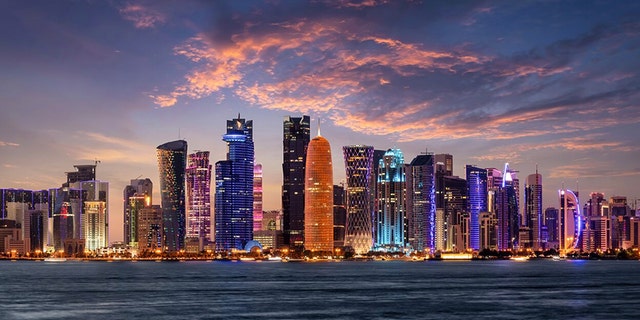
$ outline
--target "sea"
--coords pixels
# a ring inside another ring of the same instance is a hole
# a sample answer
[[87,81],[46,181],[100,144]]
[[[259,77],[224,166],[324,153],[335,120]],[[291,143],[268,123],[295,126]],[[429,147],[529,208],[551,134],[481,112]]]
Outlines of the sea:
[[531,260],[522,262],[506,260],[502,261],[361,261],[281,263],[275,262],[190,261],[184,262],[122,261],[118,262],[78,261],[57,262],[29,261],[0,261],[0,319],[342,319],[640,319],[640,261]]

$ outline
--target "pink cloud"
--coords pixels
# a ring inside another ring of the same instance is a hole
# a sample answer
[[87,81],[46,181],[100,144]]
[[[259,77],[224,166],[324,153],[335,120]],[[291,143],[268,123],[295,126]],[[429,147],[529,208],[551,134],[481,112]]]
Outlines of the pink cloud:
[[155,27],[156,25],[164,23],[166,21],[166,17],[162,14],[150,8],[137,4],[133,4],[129,3],[124,7],[119,10],[119,11],[123,18],[129,21],[133,22],[135,27],[140,29],[151,28]]

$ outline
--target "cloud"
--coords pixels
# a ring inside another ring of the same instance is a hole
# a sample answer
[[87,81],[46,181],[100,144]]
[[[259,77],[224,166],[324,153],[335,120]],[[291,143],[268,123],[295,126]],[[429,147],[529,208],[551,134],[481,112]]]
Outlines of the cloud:
[[[194,67],[170,92],[151,96],[159,107],[171,107],[186,99],[199,99],[210,96],[221,99],[230,94],[260,108],[303,113],[316,113],[356,132],[391,136],[401,142],[417,140],[479,138],[491,140],[503,140],[575,133],[640,121],[639,94],[640,81],[636,75],[628,71],[640,66],[636,58],[640,25],[628,24],[597,26],[573,37],[561,38],[529,50],[507,54],[488,51],[472,44],[448,45],[393,32],[392,18],[383,14],[393,3],[370,1],[349,1],[334,5],[322,2],[311,9],[278,7],[282,12],[267,6],[244,11],[227,6],[219,9],[220,16],[214,31],[200,33],[175,48],[175,54],[191,61]],[[401,12],[407,13],[406,23],[417,30],[435,22],[417,18],[426,8],[420,5],[406,5]],[[467,16],[477,20],[496,15],[493,9],[479,4],[465,8]],[[629,63],[624,68],[611,59],[623,59]],[[621,42],[635,44],[625,46]]]
[[0,140],[0,147],[8,147],[6,146],[12,147],[16,147],[20,146],[19,144],[11,142],[7,142],[3,141]]
[[165,22],[166,18],[163,14],[148,7],[137,4],[130,3],[119,9],[121,16],[126,20],[133,22],[134,26],[139,29],[152,28],[156,27],[156,26]]
[[101,133],[80,131],[75,133],[73,138],[77,140],[68,151],[78,160],[86,160],[93,161],[98,160],[102,162],[133,163],[153,164],[156,159],[152,156],[148,156],[154,154],[154,149],[146,144],[140,143],[127,139],[105,135]]

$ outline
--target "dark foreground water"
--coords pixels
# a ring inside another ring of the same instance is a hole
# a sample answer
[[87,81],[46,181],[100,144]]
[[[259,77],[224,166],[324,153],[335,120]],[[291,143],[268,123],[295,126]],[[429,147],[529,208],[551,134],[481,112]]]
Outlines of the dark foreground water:
[[25,261],[0,261],[0,319],[302,319],[619,319],[640,319],[640,261],[540,261],[518,262],[509,261],[435,262],[338,262],[316,263],[242,262],[75,262],[53,263]]

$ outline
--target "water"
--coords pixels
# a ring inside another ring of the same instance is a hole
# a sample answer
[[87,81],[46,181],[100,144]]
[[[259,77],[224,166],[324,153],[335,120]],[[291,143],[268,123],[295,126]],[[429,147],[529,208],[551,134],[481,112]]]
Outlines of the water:
[[75,262],[53,263],[26,261],[0,261],[0,319],[297,319],[594,319],[640,319],[640,261],[547,261],[523,262],[503,261],[432,262],[402,262],[398,261],[301,263],[257,262]]

